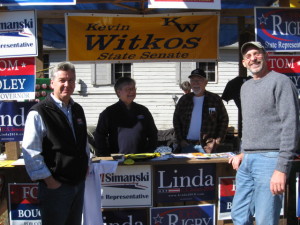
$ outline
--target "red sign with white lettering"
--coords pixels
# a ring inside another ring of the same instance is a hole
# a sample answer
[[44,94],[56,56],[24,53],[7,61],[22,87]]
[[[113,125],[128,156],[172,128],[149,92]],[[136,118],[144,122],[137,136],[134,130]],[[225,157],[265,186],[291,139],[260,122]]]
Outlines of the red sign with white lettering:
[[12,58],[0,59],[0,76],[20,75],[35,75],[35,59],[34,57],[31,57],[27,58]]
[[10,183],[8,184],[9,198],[9,207],[10,223],[11,225],[30,224],[34,224],[41,225],[41,219],[40,210],[38,204],[38,183],[20,183],[14,184]]
[[0,100],[18,100],[31,99],[35,99],[35,57],[30,57],[28,58],[14,58],[0,59]]
[[269,69],[273,70],[280,73],[300,73],[300,56],[286,56],[280,55],[269,55],[268,59],[268,63]]

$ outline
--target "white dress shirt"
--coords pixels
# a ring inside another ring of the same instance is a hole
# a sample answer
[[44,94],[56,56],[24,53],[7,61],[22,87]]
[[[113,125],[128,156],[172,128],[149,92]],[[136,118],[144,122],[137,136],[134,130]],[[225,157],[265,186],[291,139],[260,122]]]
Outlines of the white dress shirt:
[[[44,157],[41,155],[42,151],[42,141],[46,134],[47,130],[43,121],[42,118],[37,111],[30,111],[27,116],[22,144],[22,151],[26,166],[26,169],[30,177],[33,181],[43,179],[51,176],[51,173],[44,161]],[[72,114],[71,107],[74,103],[72,98],[69,105],[67,106],[61,101],[56,98],[52,93],[51,96],[54,100],[59,109],[62,110],[67,117],[74,134],[73,124],[72,119]],[[86,150],[89,157],[90,155],[90,151],[89,146],[87,141]]]

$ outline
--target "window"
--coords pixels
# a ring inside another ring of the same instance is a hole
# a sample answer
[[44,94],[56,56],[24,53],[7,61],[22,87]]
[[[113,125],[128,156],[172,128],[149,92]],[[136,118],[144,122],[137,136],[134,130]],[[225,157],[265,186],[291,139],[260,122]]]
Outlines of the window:
[[95,85],[108,85],[115,84],[116,80],[120,78],[121,77],[132,77],[132,64],[130,63],[113,63],[115,64],[107,63],[98,63],[96,64],[95,65],[95,72],[92,79],[92,83]]
[[114,63],[116,64],[112,64],[112,82],[114,83],[121,77],[131,77],[131,63]]
[[198,62],[197,64],[197,68],[199,68],[205,71],[207,78],[209,82],[216,82],[216,63],[214,62]]

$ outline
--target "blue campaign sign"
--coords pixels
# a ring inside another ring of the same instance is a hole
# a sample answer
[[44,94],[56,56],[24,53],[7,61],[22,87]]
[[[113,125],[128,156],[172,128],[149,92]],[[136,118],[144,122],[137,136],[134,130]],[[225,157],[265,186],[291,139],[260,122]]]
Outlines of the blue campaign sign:
[[0,0],[0,6],[5,6],[22,5],[74,5],[76,4],[76,0]]
[[255,7],[255,19],[256,41],[261,42],[267,51],[287,52],[291,51],[293,52],[300,51],[300,23],[299,18],[300,8],[263,8]]
[[167,224],[178,225],[196,224],[215,225],[215,207],[211,203],[206,205],[189,206],[169,207],[158,207],[150,209],[150,225],[163,225]]
[[11,142],[22,141],[23,137],[25,122],[29,109],[37,102],[0,102],[0,142]]
[[148,220],[148,211],[145,207],[144,209],[125,209],[121,210],[117,209],[118,210],[103,211],[103,220],[104,224],[124,225],[126,224],[139,225],[147,224]]
[[194,201],[202,201],[211,200],[215,199],[216,181],[216,171],[215,164],[199,164],[177,165],[158,165],[154,167],[155,175],[155,183],[153,189],[153,194],[155,197],[155,203],[171,202]]

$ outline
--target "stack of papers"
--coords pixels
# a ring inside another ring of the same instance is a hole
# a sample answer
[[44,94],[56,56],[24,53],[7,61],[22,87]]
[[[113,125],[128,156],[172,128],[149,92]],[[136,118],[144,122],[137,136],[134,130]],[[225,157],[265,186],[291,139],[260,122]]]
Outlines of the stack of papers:
[[208,158],[230,158],[236,155],[232,152],[225,152],[223,153],[205,153],[201,156],[197,156],[195,157],[199,159]]
[[236,155],[232,152],[225,152],[221,153],[194,153],[176,154],[172,154],[173,158],[193,158],[197,159],[214,158],[229,158],[234,156]]

